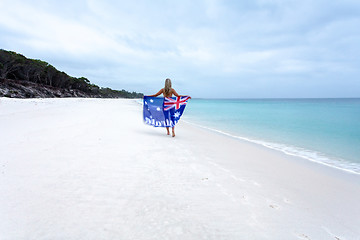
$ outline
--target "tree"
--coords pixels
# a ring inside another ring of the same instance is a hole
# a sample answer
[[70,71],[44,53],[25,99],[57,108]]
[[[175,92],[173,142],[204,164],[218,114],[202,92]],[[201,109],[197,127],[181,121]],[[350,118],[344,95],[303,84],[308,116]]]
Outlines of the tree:
[[45,79],[45,84],[52,86],[53,86],[53,82],[54,76],[55,76],[57,72],[56,68],[49,64],[49,65],[46,66],[45,71],[46,81]]
[[16,56],[16,53],[12,52],[9,52],[1,50],[0,53],[0,77],[3,78],[7,78],[17,70],[20,68],[19,57]]
[[21,84],[26,86],[25,82],[32,82],[36,83],[64,89],[75,89],[92,96],[96,95],[102,97],[124,97],[128,98],[141,97],[144,95],[134,92],[131,93],[124,90],[119,91],[108,88],[102,88],[90,82],[87,78],[83,77],[78,78],[69,76],[64,72],[58,71],[55,67],[44,61],[33,59],[29,59],[22,55],[17,53],[0,49],[0,77],[4,79],[14,80],[18,80],[25,83]]

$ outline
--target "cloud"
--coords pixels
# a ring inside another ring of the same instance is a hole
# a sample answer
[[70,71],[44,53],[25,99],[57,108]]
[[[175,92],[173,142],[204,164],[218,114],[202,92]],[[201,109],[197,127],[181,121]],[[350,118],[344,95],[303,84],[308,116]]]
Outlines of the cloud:
[[[97,1],[93,0],[71,1],[49,1],[35,0],[31,2],[20,0],[2,0],[0,4],[2,11],[0,18],[0,43],[2,48],[20,52],[29,57],[42,59],[49,62],[61,70],[77,76],[85,76],[97,84],[120,88],[128,86],[137,91],[152,91],[162,86],[163,78],[172,77],[182,87],[191,91],[193,95],[211,96],[226,87],[220,83],[227,82],[240,87],[250,79],[254,80],[247,89],[262,89],[262,85],[269,87],[282,85],[284,89],[291,89],[295,86],[294,96],[306,95],[307,88],[305,82],[318,82],[324,84],[323,79],[327,79],[327,85],[337,88],[345,73],[348,78],[355,79],[358,74],[359,58],[360,19],[358,15],[360,4],[355,1],[297,1],[263,0],[253,1],[220,1],[216,0],[180,1]],[[197,88],[205,83],[209,85],[204,93],[197,93]],[[346,79],[347,86],[357,86],[354,80]],[[328,90],[327,96],[334,95],[334,91]],[[261,97],[264,91],[252,94]],[[237,97],[235,88],[231,96]]]

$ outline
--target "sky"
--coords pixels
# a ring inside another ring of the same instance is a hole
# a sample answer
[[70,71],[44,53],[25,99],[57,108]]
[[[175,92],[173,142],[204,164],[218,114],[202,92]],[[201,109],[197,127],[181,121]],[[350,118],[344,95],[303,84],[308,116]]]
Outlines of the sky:
[[335,97],[360,97],[360,0],[354,0],[248,0],[186,0],[178,1],[144,0],[130,1],[108,0],[0,0],[0,49],[15,51],[29,58],[40,59],[49,63],[61,71],[75,77],[86,77],[93,83],[103,87],[141,92],[147,95],[153,94],[163,87],[166,78],[171,78],[175,90],[180,94],[200,98],[312,98]]

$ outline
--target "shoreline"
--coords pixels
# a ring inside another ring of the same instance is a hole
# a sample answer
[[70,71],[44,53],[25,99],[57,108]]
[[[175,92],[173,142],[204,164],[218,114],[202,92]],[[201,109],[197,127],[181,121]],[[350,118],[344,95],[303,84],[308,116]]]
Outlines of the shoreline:
[[360,153],[358,148],[359,138],[359,124],[356,120],[359,113],[359,99],[351,99],[347,101],[343,99],[336,99],[332,100],[326,99],[309,100],[305,99],[284,100],[270,99],[263,100],[259,99],[243,100],[226,100],[222,101],[209,99],[192,102],[184,119],[201,127],[208,128],[213,131],[217,131],[228,136],[248,141],[283,152],[289,155],[298,156],[316,162],[355,173],[360,175],[360,162],[358,157]]
[[[323,160],[319,160],[300,154],[290,152],[285,150],[284,148],[298,149],[297,147],[284,145],[284,144],[268,142],[261,140],[256,140],[244,137],[233,135],[224,131],[198,124],[192,122],[187,120],[181,120],[190,125],[196,126],[196,127],[204,129],[214,133],[220,134],[234,139],[251,143],[258,145],[265,148],[280,152],[289,156],[295,157],[308,160],[308,161],[339,170],[351,174],[360,175],[360,164],[350,162],[346,160],[340,159],[333,159],[326,156],[322,156]],[[305,149],[300,149],[303,151],[309,152],[312,154],[323,154],[318,152],[313,152],[309,150]],[[357,165],[356,166],[355,170],[348,167],[353,164]],[[345,161],[345,166],[340,165],[341,160]],[[282,145],[283,148],[273,146],[275,145]]]
[[222,131],[204,126],[194,123],[187,121],[181,120],[182,127],[189,128],[189,127],[201,130],[210,135],[220,136],[226,138],[230,141],[238,142],[240,146],[241,145],[246,145],[251,146],[255,149],[259,149],[261,151],[268,152],[274,155],[277,155],[282,158],[287,160],[310,168],[314,168],[325,172],[341,176],[348,176],[355,179],[360,183],[360,173],[356,172],[318,161],[314,160],[298,155],[294,155],[272,147],[264,145],[256,140],[246,139],[248,138],[236,136]]
[[83,239],[253,239],[357,239],[360,234],[357,224],[360,220],[360,177],[258,145],[193,126],[181,120],[177,126],[175,139],[166,135],[165,129],[148,126],[143,123],[141,105],[130,99],[73,99],[8,100],[0,102],[0,129],[6,141],[0,145],[1,158],[0,191],[4,193],[0,197],[0,231],[6,239],[35,239],[44,238]]

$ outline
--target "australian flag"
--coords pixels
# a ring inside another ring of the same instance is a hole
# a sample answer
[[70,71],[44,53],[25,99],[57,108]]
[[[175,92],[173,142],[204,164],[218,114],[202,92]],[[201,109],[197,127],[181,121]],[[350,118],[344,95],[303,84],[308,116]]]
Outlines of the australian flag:
[[144,96],[143,109],[143,114],[144,122],[155,127],[174,127],[179,120],[183,113],[187,102],[191,98],[188,96],[174,97],[168,98],[164,98],[152,97]]

